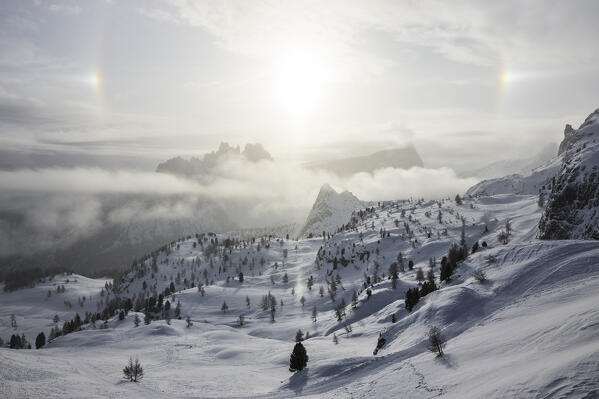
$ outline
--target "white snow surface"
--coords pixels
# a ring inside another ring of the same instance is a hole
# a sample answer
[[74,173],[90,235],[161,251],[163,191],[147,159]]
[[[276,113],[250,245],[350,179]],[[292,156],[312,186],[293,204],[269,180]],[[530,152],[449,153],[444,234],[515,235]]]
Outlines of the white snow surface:
[[[13,350],[0,347],[0,398],[159,398],[260,397],[363,398],[599,398],[599,241],[540,241],[535,238],[541,210],[534,195],[509,193],[467,199],[459,206],[452,201],[386,202],[358,224],[357,230],[338,233],[325,243],[322,238],[291,240],[264,238],[246,246],[213,256],[212,268],[195,236],[178,242],[157,254],[157,270],[152,278],[151,259],[145,261],[145,276],[134,269],[121,285],[121,295],[131,296],[153,290],[160,292],[177,278],[175,301],[181,301],[181,317],[189,315],[195,324],[188,328],[184,320],[157,320],[134,327],[132,310],[122,321],[112,316],[105,330],[86,325],[84,330],[60,337],[38,350]],[[96,302],[114,297],[114,291],[99,295],[107,280],[63,275],[24,290],[0,294],[0,335],[5,341],[14,333],[24,333],[32,343],[40,330],[48,334],[55,313],[62,320],[97,308]],[[488,246],[469,256],[456,270],[451,282],[425,297],[409,313],[404,306],[404,291],[418,284],[415,277],[417,268],[427,271],[430,256],[438,260],[433,269],[438,281],[440,260],[452,243],[459,241],[463,216],[468,245],[485,240]],[[287,367],[297,328],[311,334],[304,344],[309,356],[308,368],[291,374]],[[439,326],[448,340],[444,357],[437,357],[426,349],[425,335],[431,325]],[[326,284],[338,273],[341,278],[335,304],[344,299],[348,306],[342,323],[336,320]],[[122,380],[122,369],[130,356],[138,357],[146,373],[140,383]],[[388,268],[401,250],[407,263],[395,290],[387,278]],[[285,305],[277,306],[274,323],[260,307],[261,297],[269,291]],[[324,262],[319,270],[315,258],[321,245],[326,258],[341,257],[341,250],[350,263],[333,271],[331,263]],[[386,277],[372,288],[372,296],[368,299],[363,285],[365,273],[371,277],[377,264]],[[206,285],[204,297],[194,288],[185,288],[184,279],[204,282],[203,271],[214,284]],[[514,229],[508,245],[499,244],[496,236],[508,219]],[[388,341],[375,357],[372,353],[380,332]],[[489,279],[481,284],[472,277],[474,269],[482,269]],[[352,291],[360,291],[358,308],[350,307]],[[46,295],[58,283],[65,285],[65,293]],[[16,314],[18,329],[10,327],[10,314]],[[414,236],[410,241],[403,224],[407,221]],[[369,250],[370,258],[361,262],[358,253]],[[317,322],[310,319],[313,306],[318,308]],[[315,284],[310,291],[305,283],[311,274]],[[246,316],[243,327],[236,323],[240,314]],[[80,296],[89,297],[81,308],[77,301]],[[238,282],[237,271],[244,271],[244,282]],[[224,300],[230,308],[225,314],[220,309]],[[216,237],[207,235],[204,248]],[[415,262],[414,270],[407,269],[408,260]],[[389,237],[381,238],[380,229],[385,229]],[[64,300],[72,302],[72,310],[65,307]],[[319,286],[324,286],[325,295],[320,297]],[[436,217],[441,208],[442,224]],[[282,282],[287,272],[289,283]],[[246,307],[246,295],[252,302]]]

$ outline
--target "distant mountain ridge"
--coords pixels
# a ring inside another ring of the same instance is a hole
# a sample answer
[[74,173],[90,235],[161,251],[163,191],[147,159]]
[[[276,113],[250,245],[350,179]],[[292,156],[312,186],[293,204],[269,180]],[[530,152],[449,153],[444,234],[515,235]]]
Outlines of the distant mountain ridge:
[[553,143],[549,143],[544,146],[535,154],[526,158],[502,160],[491,163],[478,169],[472,169],[459,173],[464,177],[475,177],[489,179],[497,178],[513,174],[528,175],[531,171],[548,162],[555,157],[557,150],[557,144]]
[[230,156],[241,156],[251,162],[257,162],[263,160],[272,160],[270,153],[264,149],[262,145],[258,143],[253,144],[251,143],[246,144],[242,152],[239,146],[234,147],[225,142],[221,142],[217,151],[213,151],[204,155],[202,158],[194,157],[188,159],[184,159],[179,156],[168,160],[158,165],[156,171],[162,173],[166,173],[190,176],[207,174],[222,161]]
[[343,177],[352,175],[356,173],[363,172],[371,173],[378,169],[387,168],[387,167],[405,169],[412,167],[423,167],[424,163],[413,145],[410,144],[404,147],[384,150],[363,156],[352,157],[329,161],[318,162],[307,165],[310,169],[323,170],[328,171]]

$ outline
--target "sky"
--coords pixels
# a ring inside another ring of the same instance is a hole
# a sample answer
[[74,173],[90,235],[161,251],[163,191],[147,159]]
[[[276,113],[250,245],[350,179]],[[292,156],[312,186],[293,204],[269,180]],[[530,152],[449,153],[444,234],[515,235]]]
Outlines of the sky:
[[117,164],[152,169],[157,161],[176,155],[198,155],[216,148],[222,140],[237,145],[260,141],[276,158],[299,162],[356,155],[413,142],[428,168],[450,167],[458,171],[499,160],[526,157],[549,142],[560,142],[565,122],[577,125],[598,106],[599,33],[597,1],[366,1],[61,1],[4,0],[0,5],[0,148],[10,153],[55,152],[78,160],[107,157]]

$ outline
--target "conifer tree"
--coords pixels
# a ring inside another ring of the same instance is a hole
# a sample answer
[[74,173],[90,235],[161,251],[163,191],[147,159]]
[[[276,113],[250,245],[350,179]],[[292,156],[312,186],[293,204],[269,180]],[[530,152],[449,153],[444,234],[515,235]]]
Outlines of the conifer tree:
[[124,379],[128,379],[132,382],[137,382],[142,379],[144,374],[143,369],[137,357],[134,361],[131,356],[128,363],[123,369]]
[[422,270],[423,269],[419,267],[416,272],[416,280],[420,283],[422,283],[424,280],[425,279],[424,274]]
[[392,262],[389,267],[389,274],[391,278],[392,283],[392,287],[394,290],[397,286],[398,274],[398,266],[396,262]]
[[175,310],[175,316],[177,319],[181,319],[181,315],[180,317],[181,311],[181,306],[180,301],[177,301],[177,304]]
[[35,344],[36,348],[36,349],[40,349],[42,347],[46,344],[46,338],[44,333],[42,332],[40,332],[36,338]]
[[429,331],[427,336],[428,340],[428,349],[432,352],[437,354],[437,356],[443,356],[444,352],[443,351],[446,345],[446,341],[444,336],[439,328],[435,326],[432,326]]
[[290,362],[289,371],[294,372],[303,370],[306,366],[308,361],[308,356],[305,348],[301,342],[296,342],[296,343],[290,356]]

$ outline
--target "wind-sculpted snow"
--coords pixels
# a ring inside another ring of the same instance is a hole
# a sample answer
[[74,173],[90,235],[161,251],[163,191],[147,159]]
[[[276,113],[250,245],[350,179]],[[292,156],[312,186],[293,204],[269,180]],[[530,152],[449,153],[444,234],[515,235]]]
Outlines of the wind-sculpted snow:
[[[145,300],[175,286],[162,300],[170,302],[170,325],[162,312],[152,312],[153,321],[144,325],[144,309],[133,309],[121,321],[116,314],[103,321],[83,325],[82,330],[57,338],[40,350],[15,350],[0,348],[0,391],[3,397],[115,397],[150,398],[177,397],[353,397],[468,398],[493,397],[596,397],[599,393],[596,376],[599,353],[599,241],[539,241],[534,234],[542,211],[535,195],[505,194],[465,199],[461,206],[448,199],[437,201],[393,201],[352,213],[344,230],[329,237],[295,240],[261,235],[243,242],[238,234],[233,241],[225,234],[197,234],[175,241],[151,253],[107,289],[104,281],[75,276],[60,276],[23,290],[0,294],[0,337],[6,340],[13,333],[24,333],[31,342],[39,331],[48,331],[57,312],[61,322],[78,312],[93,311],[117,296]],[[449,283],[439,283],[440,262],[452,243],[459,242],[463,222],[466,241],[470,248],[476,241],[482,246],[458,265]],[[431,256],[437,259],[432,269],[439,289],[421,298],[410,313],[404,306],[405,290],[419,286],[415,273],[420,267],[426,274]],[[289,358],[298,328],[311,336],[303,342],[310,358],[306,370],[289,374]],[[426,350],[426,334],[431,325],[438,325],[448,339],[444,357],[438,358]],[[123,382],[121,370],[130,356],[139,357],[146,374],[140,383]],[[397,260],[400,251],[405,263],[395,290],[389,278],[389,265]],[[262,298],[269,293],[276,299],[274,322],[269,309],[262,309]],[[512,231],[505,246],[496,237],[509,219]],[[346,314],[338,321],[334,310],[344,300]],[[386,337],[386,344],[373,356],[379,333]],[[58,284],[65,284],[66,292],[44,297]],[[483,271],[488,279],[481,284],[472,276],[475,270]],[[11,313],[17,315],[18,329],[10,327]],[[174,316],[174,309],[180,301],[181,320]],[[82,308],[76,300],[84,294],[87,298]],[[66,299],[74,303],[71,310],[63,306]],[[142,320],[138,328],[133,325],[136,314]],[[354,310],[351,299],[354,291],[357,297]],[[317,307],[316,322],[312,318],[312,308]],[[313,286],[309,289],[306,281],[312,276]],[[329,293],[336,286],[334,302]],[[187,328],[186,316],[194,323]]]

